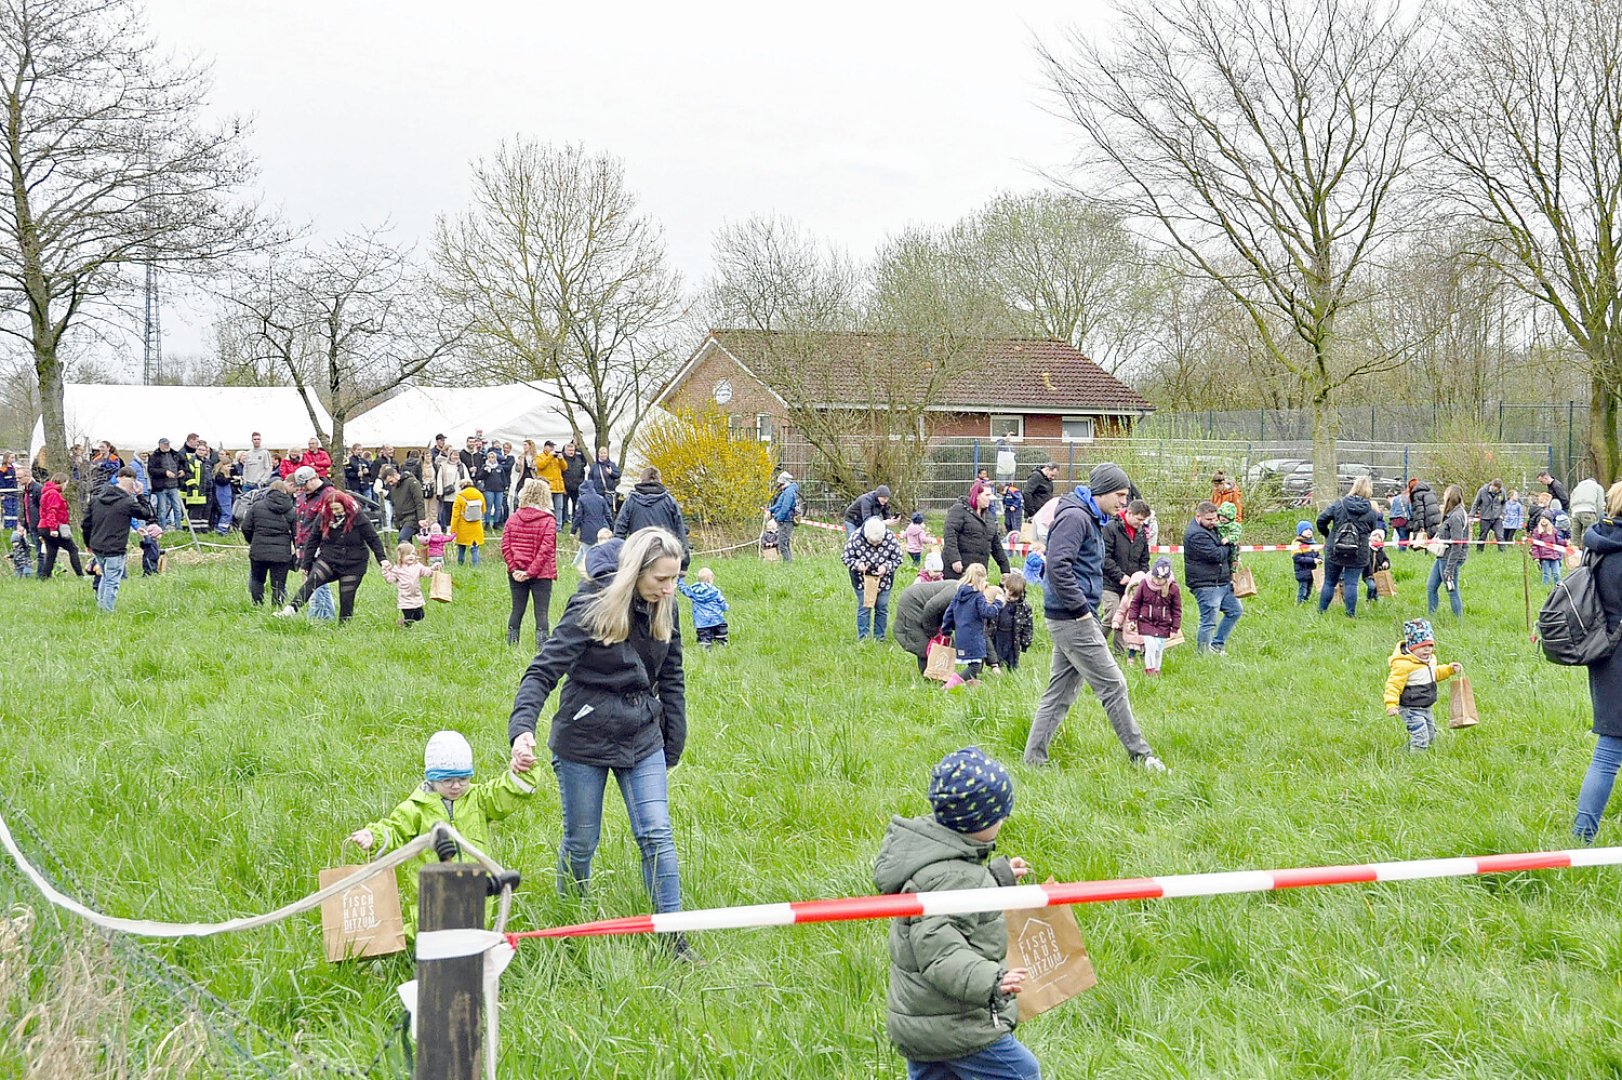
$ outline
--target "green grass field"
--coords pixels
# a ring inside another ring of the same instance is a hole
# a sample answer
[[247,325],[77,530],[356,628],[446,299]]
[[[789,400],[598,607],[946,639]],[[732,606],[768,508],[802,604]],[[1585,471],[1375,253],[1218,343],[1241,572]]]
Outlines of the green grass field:
[[[458,599],[409,633],[395,629],[391,589],[369,574],[356,621],[343,629],[274,619],[247,606],[244,565],[221,560],[127,583],[114,618],[96,617],[87,586],[0,579],[0,625],[10,657],[0,668],[0,785],[115,914],[174,920],[213,919],[270,909],[314,889],[317,869],[357,858],[340,838],[401,800],[418,780],[426,735],[448,725],[473,739],[482,777],[502,767],[511,694],[530,654],[504,646],[507,589],[497,560],[457,573]],[[1483,716],[1478,729],[1443,733],[1434,753],[1410,757],[1399,720],[1384,716],[1379,694],[1400,620],[1422,612],[1425,554],[1395,557],[1400,596],[1351,622],[1296,606],[1288,556],[1251,555],[1261,588],[1221,659],[1174,648],[1158,682],[1130,674],[1139,723],[1173,772],[1159,778],[1131,768],[1091,695],[1082,695],[1041,773],[1015,766],[1019,803],[999,846],[1062,880],[1566,848],[1575,795],[1593,743],[1582,673],[1548,666],[1524,633],[1520,555],[1473,554],[1465,569],[1466,622],[1438,619],[1439,659],[1465,661]],[[1100,985],[1020,1029],[1051,1077],[1585,1077],[1622,1075],[1622,941],[1617,932],[1618,871],[1602,869],[1078,908]],[[858,646],[844,572],[825,554],[784,568],[745,559],[712,563],[732,606],[733,646],[688,656],[690,740],[671,792],[687,907],[870,893],[870,868],[889,815],[924,813],[928,769],[942,753],[971,742],[1014,764],[1047,673],[1043,633],[1022,670],[950,698],[916,679],[914,662],[892,644]],[[648,939],[526,944],[502,983],[502,1071],[509,1076],[740,1077],[901,1077],[904,1068],[884,1039],[885,926],[873,923],[695,935],[703,967],[676,966]],[[409,961],[327,965],[315,915],[265,932],[153,947],[264,1025],[332,1059],[365,1063],[383,1041]],[[525,874],[515,919],[520,928],[647,911],[635,848],[612,787],[591,898],[565,902],[551,887],[559,828],[556,788],[546,773],[532,807],[499,828],[495,856]]]

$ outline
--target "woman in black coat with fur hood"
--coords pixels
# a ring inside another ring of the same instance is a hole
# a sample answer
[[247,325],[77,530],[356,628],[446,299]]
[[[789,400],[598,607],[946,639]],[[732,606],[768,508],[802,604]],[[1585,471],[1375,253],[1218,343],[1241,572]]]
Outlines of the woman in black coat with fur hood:
[[1004,542],[1004,532],[994,508],[995,494],[991,483],[976,481],[967,496],[951,507],[946,516],[943,554],[944,576],[947,580],[959,580],[967,566],[977,563],[989,567],[994,561],[1003,575],[1009,573],[1010,566]]

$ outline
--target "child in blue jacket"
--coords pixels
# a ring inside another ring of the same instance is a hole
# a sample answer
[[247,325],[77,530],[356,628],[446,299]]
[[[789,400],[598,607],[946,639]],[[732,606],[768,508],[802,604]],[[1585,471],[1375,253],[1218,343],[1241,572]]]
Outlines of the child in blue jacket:
[[994,599],[986,596],[987,572],[984,565],[976,563],[965,568],[960,586],[943,616],[941,632],[953,635],[957,651],[957,664],[968,665],[963,675],[953,674],[944,685],[945,690],[952,690],[967,683],[975,683],[988,654],[987,640],[985,630],[986,623],[997,618],[1004,607],[1000,590],[993,590]]
[[694,626],[699,644],[705,647],[715,644],[729,644],[726,616],[729,606],[723,594],[714,584],[713,570],[705,566],[696,572],[697,584],[690,584],[685,581],[678,584],[678,590],[692,602]]
[[1314,545],[1314,527],[1312,521],[1298,521],[1296,541],[1291,547],[1295,578],[1298,583],[1297,604],[1305,603],[1311,596],[1313,590],[1314,572],[1320,561],[1320,555]]

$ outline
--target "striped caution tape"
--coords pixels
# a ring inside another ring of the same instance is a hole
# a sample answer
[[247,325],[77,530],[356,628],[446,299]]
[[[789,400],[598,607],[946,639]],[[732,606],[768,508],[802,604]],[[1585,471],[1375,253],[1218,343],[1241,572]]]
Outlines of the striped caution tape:
[[1187,898],[1321,886],[1458,877],[1513,872],[1622,864],[1622,846],[1527,853],[1417,860],[1356,865],[1227,872],[842,898],[640,915],[509,934],[507,939],[515,944],[525,938],[558,938],[756,928],[831,922],[967,914],[1129,900]]

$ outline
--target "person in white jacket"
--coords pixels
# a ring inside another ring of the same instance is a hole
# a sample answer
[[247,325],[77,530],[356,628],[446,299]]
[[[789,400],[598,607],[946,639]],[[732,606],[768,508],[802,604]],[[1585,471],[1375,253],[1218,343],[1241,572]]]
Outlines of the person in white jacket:
[[1569,508],[1573,526],[1573,536],[1580,539],[1586,532],[1587,528],[1597,522],[1601,518],[1605,500],[1605,490],[1596,479],[1589,477],[1579,482],[1571,493],[1571,504]]

